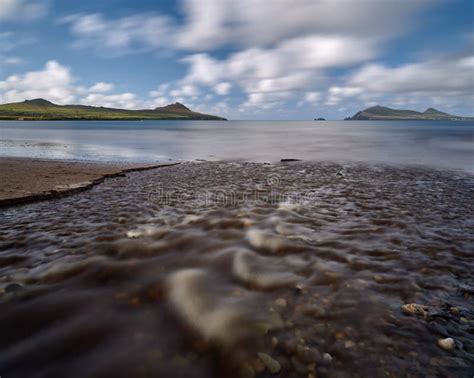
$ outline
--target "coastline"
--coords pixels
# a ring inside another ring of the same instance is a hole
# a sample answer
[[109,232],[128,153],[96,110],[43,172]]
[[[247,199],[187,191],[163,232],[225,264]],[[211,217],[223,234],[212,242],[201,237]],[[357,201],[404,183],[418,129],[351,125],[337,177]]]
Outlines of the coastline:
[[176,162],[153,164],[144,164],[86,161],[77,161],[6,157],[0,157],[0,175],[2,182],[0,189],[0,208],[63,197],[92,188],[107,178],[123,176],[130,172],[151,169],[180,164]]

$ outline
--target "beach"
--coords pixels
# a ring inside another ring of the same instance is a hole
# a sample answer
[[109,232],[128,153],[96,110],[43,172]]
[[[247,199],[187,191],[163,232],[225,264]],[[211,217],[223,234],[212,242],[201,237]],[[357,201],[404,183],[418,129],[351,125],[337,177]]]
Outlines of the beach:
[[88,189],[101,182],[105,178],[123,175],[127,172],[150,168],[159,166],[159,164],[108,163],[89,161],[74,161],[2,157],[0,161],[0,176],[2,184],[0,188],[0,207],[32,202],[46,199],[57,198]]
[[[398,167],[376,164],[316,162],[262,163],[219,161],[215,162],[188,162],[106,178],[98,185],[67,197],[3,208],[0,223],[0,371],[3,376],[44,376],[95,377],[116,376],[245,377],[446,376],[459,377],[472,375],[474,360],[472,330],[474,324],[472,254],[473,176],[466,173],[418,167]],[[74,183],[69,174],[77,172],[81,182],[115,172],[70,165],[54,167],[38,162],[38,172],[66,172],[41,188]]]

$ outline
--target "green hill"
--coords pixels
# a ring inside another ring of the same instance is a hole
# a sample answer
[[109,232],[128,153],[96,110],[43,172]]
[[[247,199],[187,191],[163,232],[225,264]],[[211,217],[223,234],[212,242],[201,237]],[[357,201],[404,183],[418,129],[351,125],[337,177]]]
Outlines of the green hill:
[[44,99],[35,99],[16,103],[12,103],[0,105],[0,119],[7,120],[163,120],[167,119],[182,120],[225,120],[225,118],[196,112],[194,112],[182,104],[177,103],[153,109],[135,110],[130,110],[109,108],[80,105],[58,105]]
[[348,120],[474,120],[472,117],[462,117],[453,115],[439,111],[433,108],[428,108],[423,112],[419,112],[411,110],[403,110],[393,109],[377,105],[358,112],[353,116],[345,119]]

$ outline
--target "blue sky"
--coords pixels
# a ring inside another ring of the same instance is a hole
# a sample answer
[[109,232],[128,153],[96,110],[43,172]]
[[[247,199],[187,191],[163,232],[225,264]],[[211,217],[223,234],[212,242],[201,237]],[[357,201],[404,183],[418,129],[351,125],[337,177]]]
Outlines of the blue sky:
[[2,103],[42,97],[57,103],[78,103],[102,106],[134,108],[151,108],[179,101],[196,110],[217,114],[233,119],[310,119],[321,116],[330,119],[341,119],[361,109],[377,104],[422,111],[429,106],[460,115],[474,115],[474,2],[467,0],[242,0],[191,0],[173,1],[139,0],[76,1],[60,0],[0,0],[0,99]]

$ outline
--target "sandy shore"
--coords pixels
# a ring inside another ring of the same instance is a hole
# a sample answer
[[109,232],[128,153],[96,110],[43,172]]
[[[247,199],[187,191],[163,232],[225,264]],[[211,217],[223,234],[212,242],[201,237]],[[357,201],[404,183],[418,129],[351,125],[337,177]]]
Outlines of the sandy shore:
[[2,207],[41,200],[60,197],[87,189],[99,183],[105,178],[123,175],[127,172],[157,167],[177,163],[147,164],[131,164],[88,162],[63,161],[40,159],[16,158],[0,158],[0,207]]

